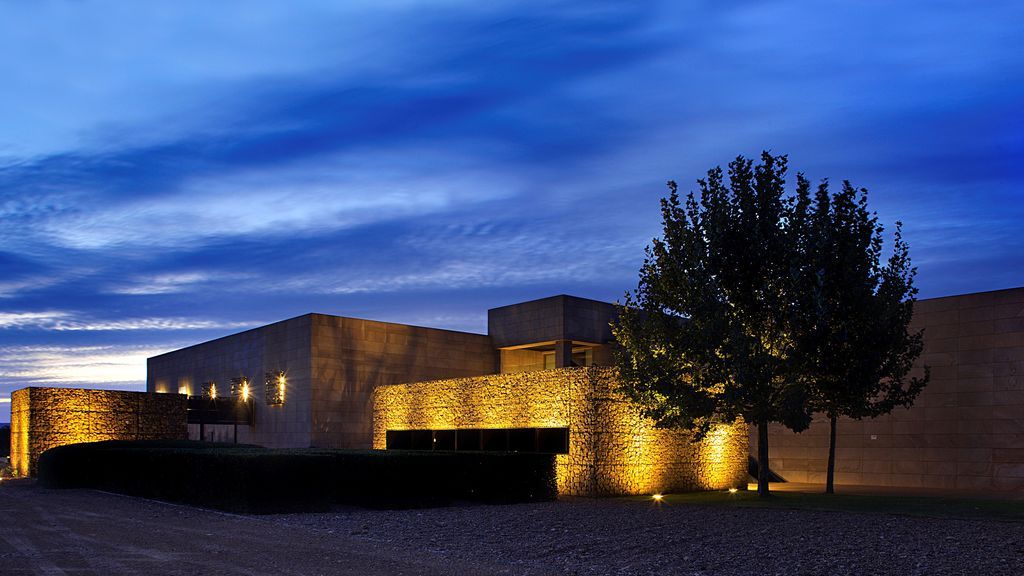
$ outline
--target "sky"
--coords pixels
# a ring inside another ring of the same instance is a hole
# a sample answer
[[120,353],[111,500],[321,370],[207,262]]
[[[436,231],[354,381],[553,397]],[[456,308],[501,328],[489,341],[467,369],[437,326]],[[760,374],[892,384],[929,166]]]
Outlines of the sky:
[[239,1],[110,2],[44,0],[2,4],[0,23],[0,423],[9,419],[10,391],[32,385],[144,390],[146,357],[310,311],[484,333],[490,307],[562,293],[613,301],[635,286],[644,248],[660,231],[659,202],[672,178],[687,192],[709,168],[765,150],[788,155],[791,171],[865,187],[884,226],[903,220],[922,298],[1024,286],[1024,2],[822,2],[818,1],[510,2],[283,2]]

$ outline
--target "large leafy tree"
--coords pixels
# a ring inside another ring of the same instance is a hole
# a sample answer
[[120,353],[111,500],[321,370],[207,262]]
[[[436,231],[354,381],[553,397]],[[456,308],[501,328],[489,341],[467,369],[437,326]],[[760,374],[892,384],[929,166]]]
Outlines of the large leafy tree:
[[841,415],[858,419],[886,414],[898,406],[910,406],[929,378],[927,366],[922,377],[909,377],[913,363],[922,351],[922,331],[911,333],[908,329],[917,290],[912,283],[916,271],[911,265],[908,246],[901,234],[901,223],[897,223],[892,256],[886,261],[882,258],[883,228],[868,208],[867,191],[845,182],[839,192],[830,194],[827,181],[823,181],[812,196],[809,182],[799,174],[792,226],[797,233],[800,263],[794,299],[798,302],[792,332],[797,345],[795,366],[811,389],[813,408],[829,417],[830,433],[826,493],[834,493],[834,480],[837,420]]
[[727,183],[720,168],[711,169],[699,182],[700,198],[691,193],[681,201],[675,182],[669,182],[670,196],[662,200],[663,234],[649,245],[636,292],[627,295],[614,331],[621,348],[618,357],[623,389],[658,426],[685,428],[702,437],[715,422],[733,422],[739,418],[758,427],[758,494],[768,496],[768,424],[776,421],[796,431],[804,430],[812,419],[808,384],[792,367],[797,345],[791,335],[801,251],[799,229],[790,222],[795,203],[784,192],[787,158],[764,152],[758,165],[740,156],[729,165]]

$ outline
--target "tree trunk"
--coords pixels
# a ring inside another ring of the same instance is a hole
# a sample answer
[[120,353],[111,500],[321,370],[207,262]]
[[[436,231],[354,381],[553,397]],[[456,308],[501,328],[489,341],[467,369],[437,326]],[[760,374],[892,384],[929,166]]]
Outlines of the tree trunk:
[[826,485],[825,494],[834,494],[834,475],[835,463],[836,441],[837,416],[831,414],[830,419],[830,433],[829,450],[827,468]]
[[769,476],[768,435],[768,421],[760,421],[757,423],[758,433],[758,497],[765,498],[769,496]]

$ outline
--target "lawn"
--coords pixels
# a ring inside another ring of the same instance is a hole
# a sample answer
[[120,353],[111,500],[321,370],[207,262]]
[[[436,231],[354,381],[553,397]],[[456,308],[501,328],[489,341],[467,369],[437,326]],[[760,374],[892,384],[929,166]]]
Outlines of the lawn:
[[[776,492],[766,499],[760,499],[754,491],[741,491],[734,493],[716,491],[665,495],[661,501],[652,505],[669,506],[695,506],[790,509],[820,511],[836,511],[878,514],[889,514],[958,519],[977,519],[1007,521],[1024,523],[1024,500],[1003,500],[924,496],[858,495]],[[650,496],[631,498],[650,500]]]

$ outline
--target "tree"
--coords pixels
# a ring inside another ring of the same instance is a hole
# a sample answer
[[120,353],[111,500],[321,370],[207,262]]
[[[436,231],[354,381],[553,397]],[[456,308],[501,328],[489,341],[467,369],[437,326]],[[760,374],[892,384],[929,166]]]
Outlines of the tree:
[[787,158],[764,153],[758,166],[741,156],[729,164],[727,185],[720,168],[709,170],[706,179],[699,180],[700,198],[691,193],[681,202],[675,182],[669,182],[670,196],[662,200],[663,234],[648,247],[635,294],[627,293],[614,332],[620,347],[617,357],[623,392],[640,406],[641,411],[659,426],[688,429],[700,440],[716,422],[733,422],[741,418],[758,429],[758,494],[768,496],[768,423],[779,422],[797,432],[806,428],[812,419],[807,380],[798,377],[792,365],[797,346],[791,335],[801,251],[796,227],[789,225],[795,202],[784,194]]
[[922,350],[922,330],[912,334],[908,330],[917,289],[912,285],[916,269],[910,266],[909,247],[902,237],[901,223],[897,222],[893,252],[887,262],[882,262],[883,228],[868,209],[867,189],[856,189],[846,180],[840,192],[830,195],[827,180],[820,183],[812,200],[809,181],[798,174],[797,197],[791,222],[797,235],[800,262],[795,299],[799,302],[792,332],[797,342],[797,366],[811,390],[811,406],[829,418],[830,432],[826,493],[834,493],[834,478],[837,422],[839,415],[859,419],[891,412],[896,406],[910,406],[929,379],[927,366],[923,378],[907,377]]

